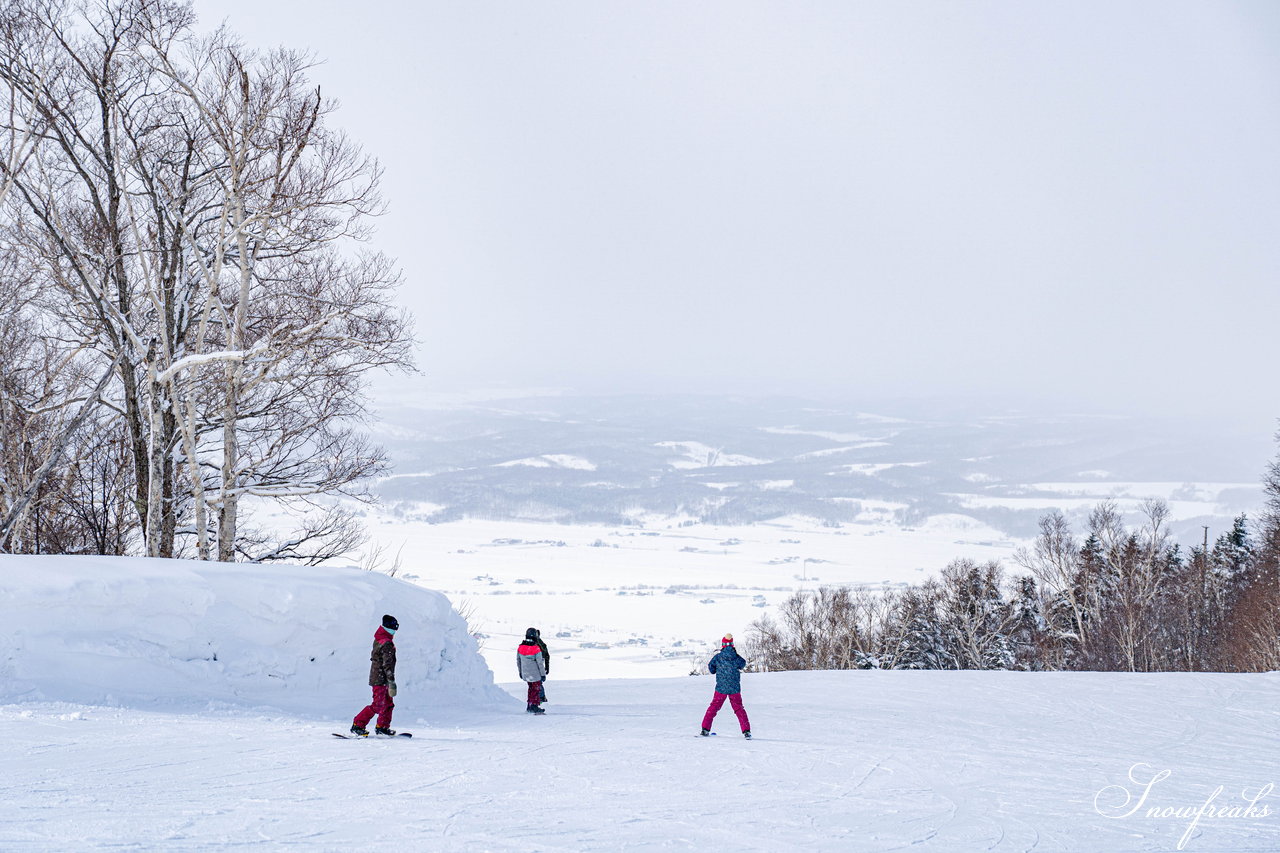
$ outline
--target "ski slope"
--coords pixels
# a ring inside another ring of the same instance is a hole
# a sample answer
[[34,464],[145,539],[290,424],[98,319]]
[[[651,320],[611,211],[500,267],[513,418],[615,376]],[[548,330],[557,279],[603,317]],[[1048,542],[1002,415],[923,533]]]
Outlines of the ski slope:
[[[743,675],[743,690],[756,740],[742,740],[730,710],[721,710],[714,739],[696,736],[715,681],[708,677],[565,680],[553,664],[544,718],[523,713],[523,684],[496,685],[464,623],[442,595],[413,584],[358,570],[106,558],[0,557],[0,802],[0,851],[305,849],[311,850],[601,851],[624,850],[1039,851],[1280,850],[1280,821],[1271,787],[1280,755],[1273,733],[1279,675],[953,672],[804,672]],[[414,739],[338,740],[370,695],[366,682],[370,636],[383,611],[400,618],[396,728],[414,732]],[[1140,783],[1167,772],[1143,797]],[[1207,801],[1216,813],[1194,818]]]
[[[416,732],[413,739],[342,741],[329,736],[349,720],[224,711],[192,714],[48,703],[0,706],[6,737],[0,791],[0,850],[220,850],[235,849],[516,851],[697,850],[754,851],[1174,851],[1190,820],[1169,817],[1104,818],[1096,807],[1121,814],[1119,785],[1135,763],[1172,773],[1151,789],[1149,805],[1197,808],[1221,784],[1216,804],[1242,806],[1241,794],[1274,780],[1279,754],[1273,733],[1277,676],[859,672],[745,675],[744,694],[757,739],[744,742],[727,707],[716,720],[717,737],[697,738],[698,721],[713,688],[711,678],[548,682],[548,714],[530,718],[517,702],[484,710],[440,709],[431,694],[400,693],[396,725]],[[1201,821],[1183,849],[1199,851],[1266,851],[1280,848],[1280,814]],[[353,693],[348,703],[353,714],[364,698]]]

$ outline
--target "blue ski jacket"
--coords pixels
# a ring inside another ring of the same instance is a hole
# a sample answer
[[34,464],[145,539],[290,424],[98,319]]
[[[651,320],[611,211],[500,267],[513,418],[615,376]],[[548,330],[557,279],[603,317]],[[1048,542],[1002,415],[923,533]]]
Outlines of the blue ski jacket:
[[740,656],[732,645],[727,645],[709,661],[708,667],[710,672],[716,675],[716,692],[729,695],[741,693],[740,674],[747,664],[746,660]]

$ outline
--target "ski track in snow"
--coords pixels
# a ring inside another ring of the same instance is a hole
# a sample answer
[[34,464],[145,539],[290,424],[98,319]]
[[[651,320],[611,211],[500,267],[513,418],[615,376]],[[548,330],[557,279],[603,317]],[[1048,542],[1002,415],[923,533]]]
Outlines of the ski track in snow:
[[[1094,795],[1140,761],[1173,774],[1152,791],[1150,805],[1199,806],[1217,785],[1226,786],[1218,804],[1240,805],[1240,791],[1272,782],[1279,755],[1271,730],[1278,675],[846,672],[745,675],[744,697],[757,739],[745,742],[727,705],[716,719],[717,738],[697,738],[698,722],[714,687],[710,678],[548,682],[548,715],[530,718],[517,702],[494,708],[431,709],[432,696],[400,693],[395,725],[415,732],[414,739],[343,741],[329,736],[350,724],[241,712],[192,715],[46,702],[0,706],[0,719],[8,732],[0,788],[0,850],[218,850],[229,849],[535,851],[637,850],[1026,851],[1154,851],[1175,849],[1188,821],[1142,817],[1108,820],[1094,810]],[[1184,849],[1262,851],[1280,849],[1279,813],[1263,819],[1202,821]],[[367,699],[351,695],[352,714]]]

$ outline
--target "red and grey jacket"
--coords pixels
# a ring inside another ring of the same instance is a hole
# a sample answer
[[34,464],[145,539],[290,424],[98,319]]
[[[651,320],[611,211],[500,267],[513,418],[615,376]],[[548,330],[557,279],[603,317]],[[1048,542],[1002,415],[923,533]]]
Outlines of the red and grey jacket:
[[526,642],[517,648],[517,665],[520,678],[527,682],[541,681],[546,676],[547,670],[543,655],[543,651],[537,644]]
[[392,635],[380,626],[376,631],[371,654],[371,665],[369,679],[370,686],[385,685],[395,680],[396,652]]

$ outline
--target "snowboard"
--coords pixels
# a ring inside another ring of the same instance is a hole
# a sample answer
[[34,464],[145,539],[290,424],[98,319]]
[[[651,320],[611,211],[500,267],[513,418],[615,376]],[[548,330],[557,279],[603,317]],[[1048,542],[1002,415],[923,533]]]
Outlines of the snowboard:
[[[332,736],[343,739],[376,739],[378,738],[387,739],[389,736],[380,735],[360,736],[349,734],[332,733]],[[410,738],[414,735],[408,732],[396,732],[398,733],[390,738],[404,737],[405,738]]]

